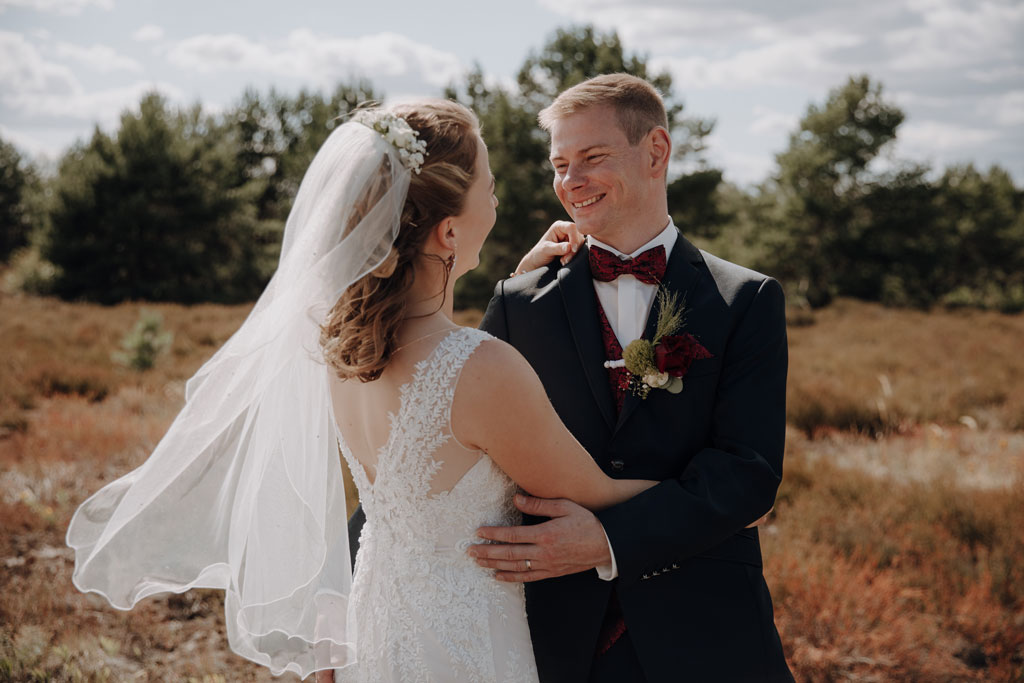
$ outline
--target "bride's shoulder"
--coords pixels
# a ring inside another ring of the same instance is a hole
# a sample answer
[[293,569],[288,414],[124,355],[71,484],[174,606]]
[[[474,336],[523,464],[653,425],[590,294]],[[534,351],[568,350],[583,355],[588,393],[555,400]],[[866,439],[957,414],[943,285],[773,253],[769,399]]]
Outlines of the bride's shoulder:
[[510,421],[521,425],[531,423],[531,406],[543,405],[547,400],[544,388],[529,362],[511,345],[488,334],[468,359],[462,369],[452,405],[452,426],[457,440],[471,448],[487,451],[487,447]]
[[478,399],[483,403],[489,403],[494,396],[515,392],[519,393],[540,383],[531,365],[513,346],[483,331],[474,330],[478,335],[476,348],[463,367],[459,387],[462,396],[474,402]]

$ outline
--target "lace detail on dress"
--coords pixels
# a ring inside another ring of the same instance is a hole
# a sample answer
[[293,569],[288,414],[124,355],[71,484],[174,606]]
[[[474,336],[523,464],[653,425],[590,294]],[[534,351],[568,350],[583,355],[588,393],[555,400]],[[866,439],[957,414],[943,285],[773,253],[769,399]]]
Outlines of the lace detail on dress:
[[462,367],[479,344],[491,336],[479,330],[460,328],[447,335],[427,358],[416,364],[412,379],[400,388],[399,411],[389,416],[391,429],[386,444],[379,450],[374,484],[343,441],[341,447],[357,486],[367,520],[362,531],[348,614],[356,624],[358,664],[353,672],[348,669],[336,671],[337,681],[479,681],[536,682],[537,676],[527,625],[522,585],[497,582],[491,571],[479,567],[464,554],[480,526],[517,524],[521,519],[511,500],[517,487],[485,454],[448,490],[431,496],[431,481],[444,465],[438,454],[446,448],[461,448],[450,431],[451,406]]

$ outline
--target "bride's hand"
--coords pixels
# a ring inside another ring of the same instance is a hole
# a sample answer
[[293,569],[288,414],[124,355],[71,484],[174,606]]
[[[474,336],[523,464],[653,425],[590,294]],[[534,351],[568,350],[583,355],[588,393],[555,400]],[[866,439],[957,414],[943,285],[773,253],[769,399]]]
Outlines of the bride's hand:
[[544,234],[537,243],[522,259],[514,272],[510,276],[521,274],[544,266],[556,258],[560,258],[560,263],[564,265],[572,259],[585,239],[574,223],[566,221],[555,221]]
[[315,679],[316,683],[334,683],[335,678],[334,676],[334,672],[331,668],[327,670],[321,670],[317,671],[315,675]]

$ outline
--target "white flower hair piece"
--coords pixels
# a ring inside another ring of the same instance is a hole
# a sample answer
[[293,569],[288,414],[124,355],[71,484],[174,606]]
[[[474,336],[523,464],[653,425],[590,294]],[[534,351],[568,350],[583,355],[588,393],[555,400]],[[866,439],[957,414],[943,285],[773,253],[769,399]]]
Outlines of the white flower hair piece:
[[426,149],[426,142],[418,139],[419,135],[418,131],[411,127],[405,119],[390,113],[377,111],[369,115],[364,114],[355,119],[381,134],[388,143],[395,147],[404,166],[408,169],[418,174],[427,154]]

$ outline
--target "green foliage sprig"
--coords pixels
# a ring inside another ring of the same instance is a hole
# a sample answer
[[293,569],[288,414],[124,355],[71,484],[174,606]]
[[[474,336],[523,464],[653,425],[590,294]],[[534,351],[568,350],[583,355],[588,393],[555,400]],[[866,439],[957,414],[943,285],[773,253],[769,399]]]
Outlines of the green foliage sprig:
[[670,292],[664,287],[659,287],[656,300],[658,307],[658,321],[653,341],[654,346],[658,344],[663,337],[676,334],[683,326],[685,322],[685,308],[686,304],[685,297],[678,292]]

